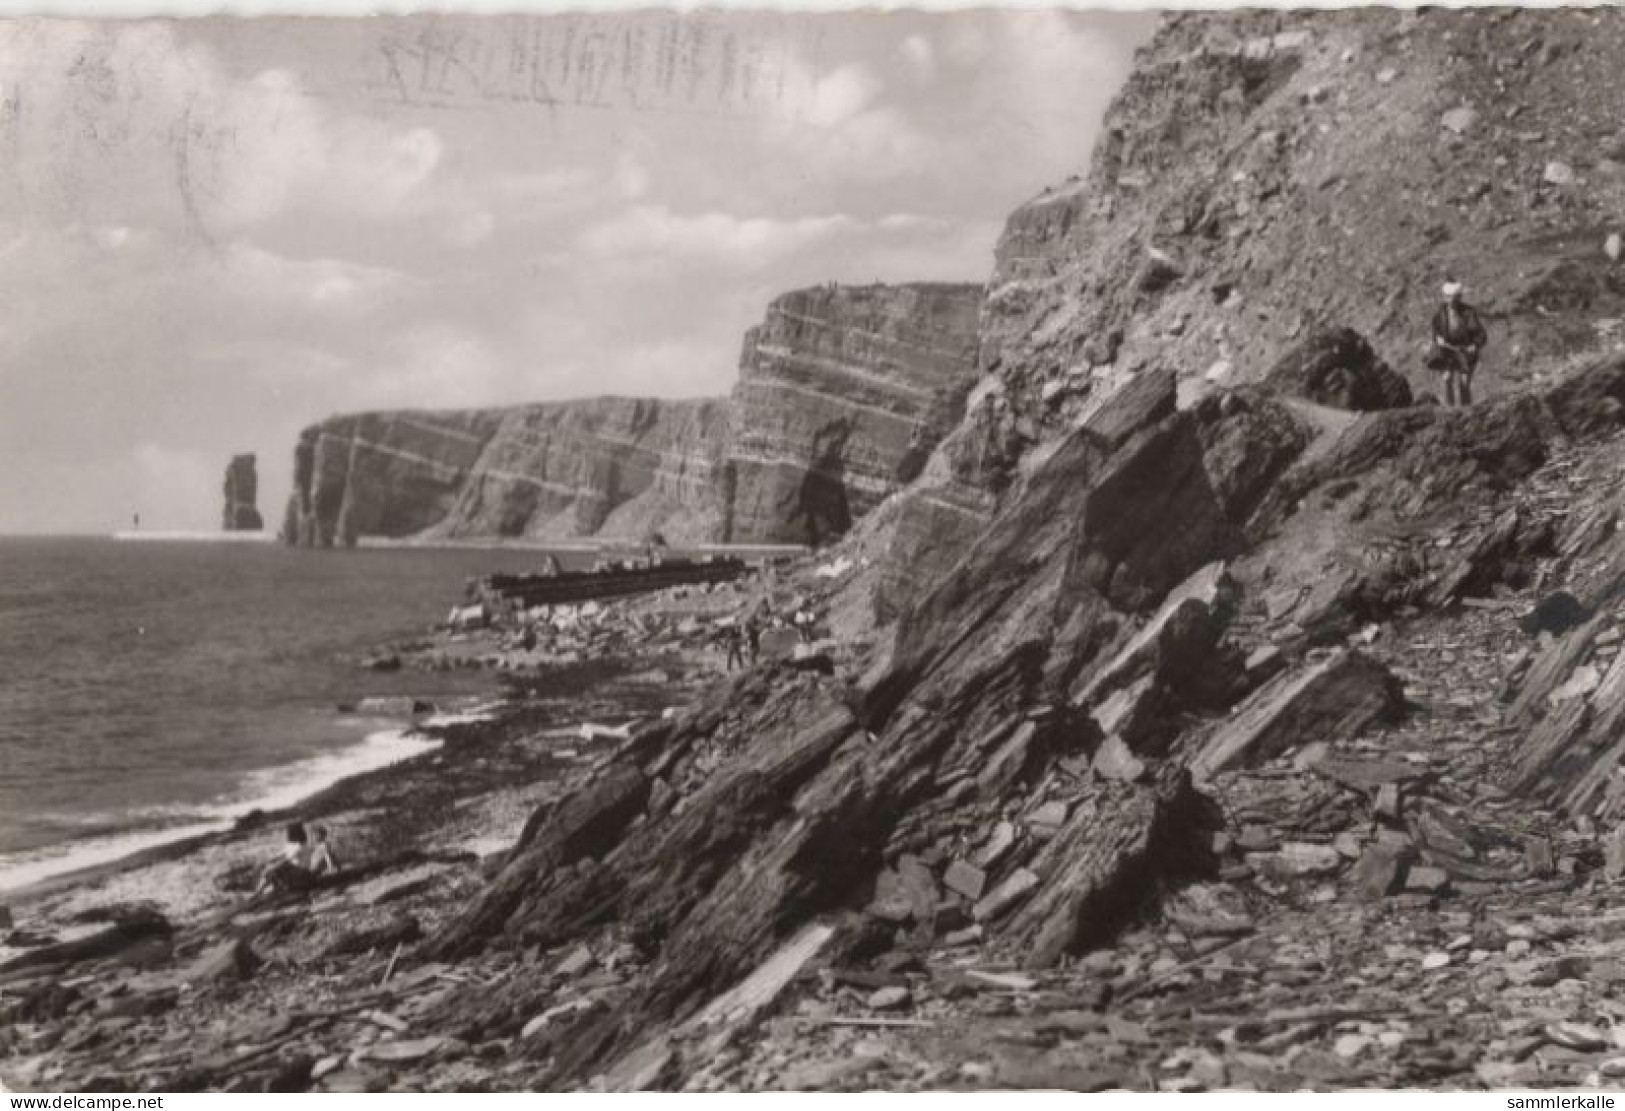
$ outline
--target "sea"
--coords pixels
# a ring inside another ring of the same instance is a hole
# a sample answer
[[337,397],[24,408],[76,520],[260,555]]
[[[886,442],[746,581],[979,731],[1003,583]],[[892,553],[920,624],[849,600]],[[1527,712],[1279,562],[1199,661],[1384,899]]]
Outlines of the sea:
[[545,555],[538,551],[404,548],[309,551],[275,545],[180,540],[137,543],[104,538],[0,538],[0,893],[173,840],[224,827],[250,810],[285,807],[347,776],[384,766],[434,747],[405,717],[354,712],[365,698],[410,695],[461,712],[498,692],[492,677],[476,673],[372,672],[356,661],[386,641],[424,633],[460,600],[467,580],[486,574],[537,569]]

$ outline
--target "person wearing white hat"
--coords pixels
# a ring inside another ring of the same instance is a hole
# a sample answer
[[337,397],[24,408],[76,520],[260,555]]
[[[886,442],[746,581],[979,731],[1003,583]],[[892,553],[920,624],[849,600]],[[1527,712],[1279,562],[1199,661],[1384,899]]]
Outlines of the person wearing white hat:
[[1478,312],[1463,299],[1464,288],[1460,282],[1450,279],[1445,282],[1441,290],[1443,302],[1432,319],[1433,353],[1428,365],[1444,373],[1446,401],[1450,406],[1471,405],[1471,379],[1477,368],[1481,352],[1487,341],[1487,333]]

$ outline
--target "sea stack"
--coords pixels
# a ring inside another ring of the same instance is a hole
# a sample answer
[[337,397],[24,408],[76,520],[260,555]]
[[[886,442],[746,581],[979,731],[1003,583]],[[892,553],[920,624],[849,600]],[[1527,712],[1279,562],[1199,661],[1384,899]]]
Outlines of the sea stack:
[[252,453],[234,456],[227,468],[223,489],[224,501],[222,526],[225,531],[260,531],[265,526],[256,505],[257,495],[256,457]]

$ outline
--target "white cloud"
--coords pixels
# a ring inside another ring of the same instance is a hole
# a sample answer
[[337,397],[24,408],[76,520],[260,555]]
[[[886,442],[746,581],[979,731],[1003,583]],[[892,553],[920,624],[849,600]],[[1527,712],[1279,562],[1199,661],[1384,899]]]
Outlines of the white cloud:
[[355,388],[357,397],[365,398],[367,406],[432,407],[467,407],[491,404],[510,396],[512,364],[475,333],[456,325],[434,322],[412,326],[391,338],[377,350],[374,361]]
[[122,225],[103,225],[91,229],[91,237],[102,250],[110,252],[138,248],[152,241],[153,236],[149,229],[140,229]]
[[735,373],[733,348],[721,353],[714,349],[716,344],[685,336],[637,344],[615,361],[614,385],[609,388],[616,392],[668,396],[720,395],[728,391]]
[[545,204],[576,200],[586,194],[596,183],[596,171],[586,167],[564,167],[541,171],[519,172],[496,172],[488,176],[489,187],[493,195],[507,201],[524,204]]
[[0,198],[13,193],[38,214],[54,209],[70,219],[91,210],[108,226],[152,226],[183,216],[211,234],[256,225],[293,208],[382,220],[422,202],[420,193],[442,160],[443,140],[429,127],[402,127],[364,114],[343,112],[309,93],[298,75],[274,66],[243,80],[229,74],[208,46],[184,42],[174,26],[161,22],[18,21],[0,22],[0,85],[28,109],[11,117],[7,163],[0,167]]
[[881,84],[867,67],[853,64],[840,67],[815,79],[805,104],[803,117],[807,123],[820,128],[836,128],[848,123],[873,102],[881,91]]
[[355,375],[356,365],[352,358],[328,349],[279,336],[272,338],[236,339],[200,347],[198,354],[201,362],[216,365],[234,374],[243,374],[278,394],[285,387],[320,386],[324,397]]
[[642,160],[630,151],[624,151],[617,157],[614,173],[614,181],[617,189],[622,198],[632,201],[639,200],[647,194],[650,183],[650,175]]
[[409,282],[405,275],[386,268],[369,266],[332,258],[292,259],[244,241],[233,241],[217,257],[228,289],[249,302],[274,301],[321,310],[350,311],[366,308]]
[[854,226],[854,220],[844,215],[813,216],[785,219],[741,217],[719,212],[680,214],[658,205],[640,205],[586,230],[577,241],[581,250],[599,259],[645,258],[655,260],[699,259],[758,267]]
[[296,77],[283,70],[271,69],[245,84],[223,83],[199,128],[199,137],[185,147],[186,156],[206,168],[199,181],[205,220],[232,228],[256,224],[295,207],[383,220],[412,210],[418,194],[443,159],[444,143],[434,130],[422,127],[400,129],[365,117],[332,113],[302,90]]
[[930,163],[933,144],[896,105],[887,103],[885,85],[870,67],[852,62],[824,72],[804,58],[792,56],[786,63],[783,108],[764,120],[763,141],[781,150],[783,159],[831,181],[844,183],[884,181],[917,173],[920,166]]

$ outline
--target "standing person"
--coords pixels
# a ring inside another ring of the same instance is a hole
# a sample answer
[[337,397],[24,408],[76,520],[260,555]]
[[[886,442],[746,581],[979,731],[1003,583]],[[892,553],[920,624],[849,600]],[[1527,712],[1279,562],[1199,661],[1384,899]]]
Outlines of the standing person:
[[749,660],[752,665],[758,662],[762,629],[758,612],[753,611],[747,617],[745,623],[745,634],[748,648]]
[[1464,287],[1452,278],[1443,285],[1441,293],[1444,302],[1435,313],[1432,322],[1432,340],[1434,352],[1430,364],[1441,370],[1445,376],[1446,403],[1452,406],[1471,405],[1471,379],[1478,365],[1482,349],[1487,344],[1487,333],[1477,310],[1463,299]]
[[723,637],[727,653],[725,665],[725,669],[730,672],[744,666],[742,654],[742,638],[740,629],[737,623],[730,622],[723,630]]

